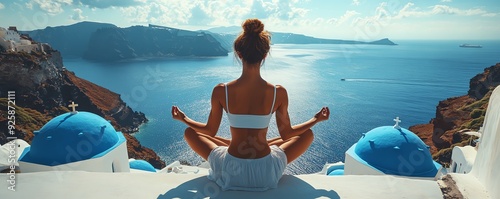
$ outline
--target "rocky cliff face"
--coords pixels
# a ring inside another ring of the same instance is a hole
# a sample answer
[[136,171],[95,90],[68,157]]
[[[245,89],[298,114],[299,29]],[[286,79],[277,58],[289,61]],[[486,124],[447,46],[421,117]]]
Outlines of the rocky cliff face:
[[483,73],[477,75],[470,80],[470,87],[467,95],[449,98],[439,102],[436,108],[436,116],[427,124],[421,124],[410,127],[411,131],[416,133],[425,143],[431,147],[431,151],[434,159],[443,165],[448,166],[450,162],[452,149],[455,146],[463,146],[468,145],[471,139],[475,139],[478,137],[472,137],[463,133],[469,131],[478,131],[484,121],[484,117],[490,96],[493,89],[500,84],[500,63],[497,64],[485,69]]
[[22,33],[30,34],[30,37],[37,41],[50,44],[54,48],[61,52],[63,57],[82,57],[88,45],[89,39],[92,33],[101,28],[111,28],[116,27],[115,25],[103,23],[91,22],[81,22],[66,26],[48,27],[44,29],[35,30],[31,31],[23,31]]
[[[15,91],[16,113],[16,136],[31,143],[34,130],[39,130],[47,121],[56,116],[68,111],[68,105],[73,101],[78,104],[77,110],[91,112],[99,115],[110,121],[118,131],[122,131],[127,139],[128,150],[130,158],[144,159],[150,162],[157,168],[161,168],[166,165],[152,150],[144,147],[133,137],[128,134],[135,132],[142,123],[147,122],[145,115],[134,111],[122,101],[119,95],[113,92],[78,77],[63,67],[61,55],[58,51],[49,50],[47,54],[39,53],[0,53],[0,96],[7,96],[7,91]],[[0,144],[6,143],[8,134],[6,125],[7,115],[6,111],[7,102],[6,98],[0,98],[0,107],[5,107],[0,110]]]
[[127,28],[106,28],[100,29],[93,33],[89,42],[88,48],[84,55],[85,59],[100,61],[114,61],[124,59],[130,59],[140,57],[154,57],[177,56],[227,56],[228,52],[212,35],[199,32],[188,31],[163,27],[154,27],[135,26]]

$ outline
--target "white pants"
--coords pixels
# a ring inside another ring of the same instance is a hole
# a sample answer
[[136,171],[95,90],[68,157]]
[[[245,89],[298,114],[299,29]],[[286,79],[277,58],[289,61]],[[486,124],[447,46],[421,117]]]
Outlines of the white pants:
[[264,157],[256,159],[243,159],[232,156],[227,151],[228,147],[219,146],[211,151],[208,158],[210,165],[208,178],[213,181],[214,181],[224,190],[264,191],[272,188],[276,188],[279,180],[283,174],[287,164],[287,159],[283,150],[276,145],[272,145],[270,154]]

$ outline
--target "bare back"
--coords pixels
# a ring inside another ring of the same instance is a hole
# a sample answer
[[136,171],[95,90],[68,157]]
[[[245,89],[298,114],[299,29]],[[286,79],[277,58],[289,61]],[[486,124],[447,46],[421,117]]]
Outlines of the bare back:
[[[275,86],[263,80],[256,82],[247,82],[236,80],[227,84],[227,90],[228,104],[226,104],[225,95],[220,98],[224,109],[227,114],[228,106],[231,114],[262,115],[266,115],[270,114],[270,109],[273,107],[272,113],[274,113],[279,105],[280,100],[277,96],[275,102],[274,99],[275,93]],[[230,127],[232,138],[228,151],[232,155],[239,158],[252,159],[264,157],[270,153],[270,149],[267,142],[266,137],[268,128],[260,129],[238,128]]]

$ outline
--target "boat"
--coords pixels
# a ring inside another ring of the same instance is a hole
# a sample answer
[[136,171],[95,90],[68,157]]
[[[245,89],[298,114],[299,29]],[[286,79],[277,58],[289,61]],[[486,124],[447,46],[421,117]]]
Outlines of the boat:
[[463,44],[459,45],[459,47],[470,48],[482,48],[482,46],[481,45],[469,44]]

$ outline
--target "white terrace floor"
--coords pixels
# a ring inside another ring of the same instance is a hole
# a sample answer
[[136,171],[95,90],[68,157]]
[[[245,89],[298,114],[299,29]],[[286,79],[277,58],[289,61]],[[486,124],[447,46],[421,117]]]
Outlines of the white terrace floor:
[[[50,172],[24,173],[16,175],[16,192],[7,189],[8,185],[6,180],[0,180],[0,199],[23,199],[38,198],[56,199],[121,198],[140,199],[201,198],[237,198],[241,199],[250,198],[298,198],[302,199],[323,198],[392,198],[439,199],[443,197],[437,182],[428,180],[419,180],[389,176],[327,176],[315,174],[305,175],[286,175],[280,180],[278,188],[264,192],[221,191],[217,185],[207,179],[206,174],[142,173],[105,173],[74,171],[54,171]],[[7,174],[0,174],[0,179],[8,179]]]

